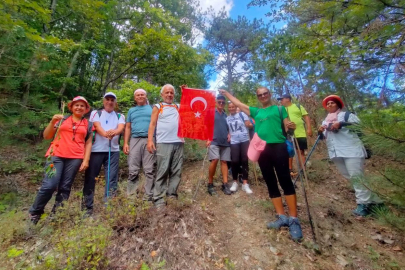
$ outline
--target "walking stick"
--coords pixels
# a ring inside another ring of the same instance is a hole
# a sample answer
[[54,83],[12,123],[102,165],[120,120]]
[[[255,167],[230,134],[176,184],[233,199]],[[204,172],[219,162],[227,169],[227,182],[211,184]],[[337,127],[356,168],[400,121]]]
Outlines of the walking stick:
[[[305,162],[303,166],[305,167],[313,152],[320,139],[320,135],[319,134],[314,144],[306,158]],[[299,175],[295,178],[294,182],[294,186],[295,186],[300,174],[303,173],[303,169],[302,167],[299,171]]]
[[[316,237],[314,223],[311,214],[310,210],[307,196],[303,179],[301,172],[298,177],[299,177],[302,185],[303,193],[306,205],[307,211],[308,216],[311,228],[313,239],[313,240],[316,245]],[[298,151],[299,149],[300,151],[297,139],[296,140],[295,136],[292,136],[294,152],[297,158],[297,166],[303,170],[303,172],[306,182],[308,183],[305,169],[302,166],[302,162],[301,158],[298,155],[296,147],[298,147]]]
[[258,182],[256,168],[256,162],[252,162],[253,164],[254,177],[255,177],[256,184],[258,187]]
[[208,154],[209,147],[207,147],[206,155],[205,156],[203,162],[202,170],[201,175],[197,183],[197,186],[195,192],[193,196],[193,202],[195,199],[197,194],[201,181],[201,180],[203,177],[205,164]]
[[109,141],[109,146],[108,163],[108,169],[107,182],[106,189],[107,187],[106,192],[106,198],[108,201],[109,195],[110,178],[110,171],[111,155],[111,138]]

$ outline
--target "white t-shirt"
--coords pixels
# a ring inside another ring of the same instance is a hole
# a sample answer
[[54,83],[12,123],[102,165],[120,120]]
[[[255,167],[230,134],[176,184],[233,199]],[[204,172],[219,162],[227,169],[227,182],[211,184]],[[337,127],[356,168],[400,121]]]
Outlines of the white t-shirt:
[[[164,105],[162,113],[160,110],[160,104],[153,105],[159,109],[159,113],[157,121],[156,134],[156,143],[183,143],[184,139],[177,136],[178,132],[179,120],[179,114],[177,109],[174,104],[170,104],[162,102],[163,106]],[[180,108],[178,103],[176,107]]]
[[[103,109],[100,117],[97,110],[92,111],[89,120],[94,123],[95,122],[99,122],[102,128],[106,131],[113,129],[117,129],[119,124],[125,124],[125,116],[121,113],[118,120],[118,114],[114,111],[109,113]],[[109,152],[109,140],[105,137],[102,136],[96,132],[95,138],[94,142],[92,146],[92,152]],[[119,135],[115,135],[111,142],[111,152],[119,152]]]
[[[229,128],[229,132],[231,136],[231,144],[235,144],[243,142],[249,141],[249,135],[247,127],[246,128],[244,120],[245,121],[249,120],[249,118],[245,113],[241,112],[242,113],[236,113],[233,115],[229,115],[226,120]],[[240,114],[242,114],[243,120],[240,115]]]

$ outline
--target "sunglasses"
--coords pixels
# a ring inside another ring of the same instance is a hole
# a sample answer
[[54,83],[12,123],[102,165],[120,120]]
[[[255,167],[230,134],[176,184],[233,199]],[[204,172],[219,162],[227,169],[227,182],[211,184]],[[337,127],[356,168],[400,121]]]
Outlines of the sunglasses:
[[218,104],[223,105],[225,104],[225,101],[217,101]]
[[257,96],[258,98],[267,96],[268,94],[269,96],[269,92],[263,92],[265,93],[257,94]]

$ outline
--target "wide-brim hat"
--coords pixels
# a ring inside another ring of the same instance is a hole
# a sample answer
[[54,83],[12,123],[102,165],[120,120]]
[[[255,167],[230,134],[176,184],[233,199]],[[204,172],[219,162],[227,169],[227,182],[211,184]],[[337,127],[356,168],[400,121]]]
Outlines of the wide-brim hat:
[[86,106],[86,110],[84,114],[87,114],[90,110],[90,106],[89,104],[85,98],[81,96],[76,96],[73,100],[68,103],[68,108],[71,112],[72,111],[72,107],[75,102],[81,101],[85,102]]
[[324,99],[322,103],[323,106],[326,110],[327,106],[327,102],[331,100],[336,101],[334,102],[340,103],[340,108],[342,109],[344,106],[344,104],[342,100],[339,96],[335,95],[330,95],[325,98]]

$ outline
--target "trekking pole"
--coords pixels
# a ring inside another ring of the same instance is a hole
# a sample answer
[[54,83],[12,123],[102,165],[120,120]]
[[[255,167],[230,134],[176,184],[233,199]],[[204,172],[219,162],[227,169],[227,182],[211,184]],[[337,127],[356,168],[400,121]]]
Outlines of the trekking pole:
[[208,154],[209,147],[207,147],[206,155],[205,156],[203,161],[202,172],[200,177],[197,183],[197,186],[195,192],[193,196],[193,201],[194,201],[197,195],[198,190],[201,182],[201,180],[203,177],[205,164]]
[[[308,216],[311,228],[313,239],[313,240],[316,245],[316,237],[314,223],[311,214],[310,210],[307,196],[303,179],[301,172],[298,177],[299,177],[302,185],[303,193],[306,205],[307,211]],[[303,170],[303,173],[306,180],[307,181],[306,171],[305,170],[302,166],[302,161],[300,157],[298,156],[298,152],[296,148],[297,146],[299,151],[300,150],[299,148],[297,138],[296,140],[295,136],[292,136],[292,140],[293,144],[294,152],[297,158],[297,166]]]
[[[320,139],[320,135],[319,134],[313,146],[310,151],[305,160],[305,162],[303,166],[305,167],[313,152]],[[299,172],[299,175],[295,178],[294,182],[294,186],[295,186],[300,174],[303,173],[303,169],[301,168]]]
[[252,162],[253,164],[253,170],[256,183],[257,187],[258,185],[258,181],[256,169],[256,162]]
[[109,141],[109,146],[108,163],[108,170],[107,177],[106,194],[106,198],[108,201],[109,195],[110,178],[110,171],[111,155],[111,138]]

